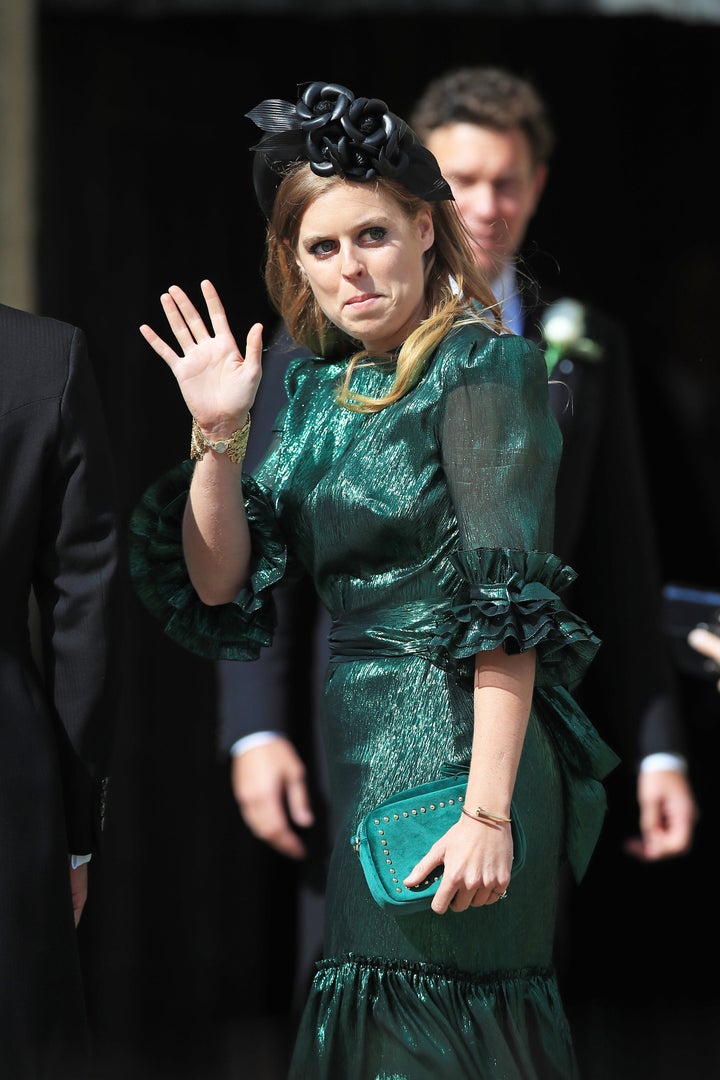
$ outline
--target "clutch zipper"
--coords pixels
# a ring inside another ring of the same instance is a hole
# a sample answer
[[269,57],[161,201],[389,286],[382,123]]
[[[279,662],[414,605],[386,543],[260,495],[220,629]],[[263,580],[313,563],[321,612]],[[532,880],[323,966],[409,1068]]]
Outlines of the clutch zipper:
[[360,847],[363,839],[362,832],[362,822],[358,826],[356,834],[351,837],[350,842],[352,846],[356,853],[359,857]]

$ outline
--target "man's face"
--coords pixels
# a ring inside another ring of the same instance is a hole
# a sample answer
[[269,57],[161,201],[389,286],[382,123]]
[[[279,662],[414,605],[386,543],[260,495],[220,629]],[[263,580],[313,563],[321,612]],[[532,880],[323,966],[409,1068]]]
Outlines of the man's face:
[[498,275],[519,249],[524,239],[528,224],[535,211],[543,189],[547,172],[545,165],[534,165],[529,142],[521,128],[501,131],[464,122],[450,124],[433,130],[425,140],[427,146],[437,159],[441,170],[451,186],[457,207],[471,235],[477,262],[492,278]]

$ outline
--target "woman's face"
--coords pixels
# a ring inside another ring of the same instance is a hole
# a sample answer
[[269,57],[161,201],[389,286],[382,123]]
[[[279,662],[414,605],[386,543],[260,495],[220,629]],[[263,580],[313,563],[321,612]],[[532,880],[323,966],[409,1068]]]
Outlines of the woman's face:
[[434,235],[431,212],[424,209],[410,222],[390,196],[366,184],[348,182],[333,187],[310,203],[301,221],[296,256],[299,265],[306,274],[318,304],[327,317],[350,336],[360,340],[369,352],[385,352],[399,346],[426,316],[423,254],[433,245]]

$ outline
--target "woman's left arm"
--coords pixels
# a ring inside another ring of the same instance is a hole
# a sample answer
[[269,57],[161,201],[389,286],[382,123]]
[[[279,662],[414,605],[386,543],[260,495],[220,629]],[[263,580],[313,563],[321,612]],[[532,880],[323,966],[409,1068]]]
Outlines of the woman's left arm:
[[[535,673],[535,650],[510,656],[501,648],[476,654],[474,689],[474,728],[471,763],[464,811],[456,823],[429,851],[404,882],[409,886],[418,885],[438,864],[444,867],[441,883],[432,902],[432,910],[440,914],[496,902],[504,893],[510,881],[513,858],[513,846],[509,821],[491,819],[510,819],[510,805],[530,712]],[[477,817],[474,811],[479,807],[493,818]]]
[[[465,812],[406,879],[406,885],[418,884],[437,866],[443,864],[442,879],[431,905],[435,912],[457,911],[498,901],[510,881],[514,853],[510,822],[474,816],[477,806],[499,819],[510,817],[510,804],[531,708],[536,660],[534,648],[518,651],[514,625],[503,630],[514,601],[515,553],[520,567],[523,553],[549,550],[554,510],[554,489],[561,439],[549,405],[545,359],[529,341],[509,335],[498,337],[467,325],[452,339],[442,357],[443,389],[437,429],[442,463],[458,524],[458,554],[477,555],[475,574],[481,580],[460,583],[458,597],[472,607],[472,590],[486,580],[500,596],[497,604],[478,601],[476,614],[458,635],[469,638],[457,643],[455,656],[475,655],[473,740]],[[506,636],[513,642],[507,653],[501,643]]]

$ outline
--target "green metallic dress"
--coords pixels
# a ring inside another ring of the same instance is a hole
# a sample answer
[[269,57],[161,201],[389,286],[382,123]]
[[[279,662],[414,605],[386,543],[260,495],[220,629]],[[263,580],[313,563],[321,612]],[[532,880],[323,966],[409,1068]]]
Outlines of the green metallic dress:
[[[131,567],[138,593],[175,641],[209,658],[253,659],[271,641],[274,622],[272,586],[287,574],[309,573],[332,616],[331,657],[324,694],[324,737],[331,782],[335,843],[327,887],[325,945],[299,1031],[290,1075],[293,1080],[566,1080],[577,1076],[572,1044],[553,969],[552,950],[559,866],[567,857],[579,879],[595,844],[606,806],[602,779],[617,762],[569,694],[600,644],[584,622],[564,608],[558,596],[575,575],[551,553],[555,481],[562,440],[549,406],[545,361],[531,342],[472,323],[458,325],[437,350],[418,384],[398,402],[372,414],[346,410],[334,400],[345,363],[312,358],[292,362],[286,380],[289,402],[278,422],[275,443],[253,477],[242,477],[253,538],[253,563],[250,583],[232,603],[214,609],[201,605],[187,578],[180,542],[180,523],[193,465],[184,463],[150,489],[133,518]],[[370,896],[351,838],[363,813],[396,791],[437,778],[442,763],[469,761],[473,726],[472,677],[475,653],[502,645],[508,653],[536,648],[538,661],[534,700],[513,798],[528,841],[525,865],[512,880],[507,899],[490,906],[440,916],[428,911],[401,918],[380,909]],[[394,375],[387,361],[359,368],[352,389],[376,397],[387,392]]]

